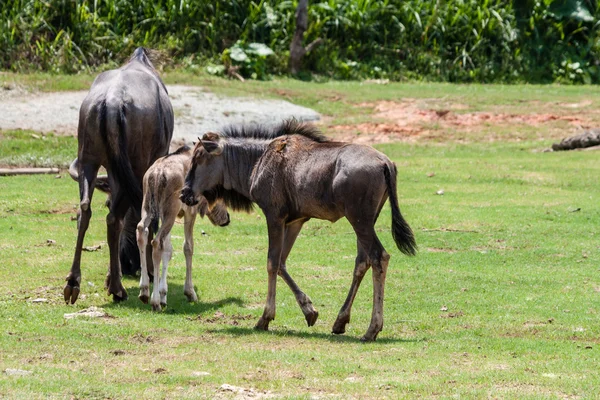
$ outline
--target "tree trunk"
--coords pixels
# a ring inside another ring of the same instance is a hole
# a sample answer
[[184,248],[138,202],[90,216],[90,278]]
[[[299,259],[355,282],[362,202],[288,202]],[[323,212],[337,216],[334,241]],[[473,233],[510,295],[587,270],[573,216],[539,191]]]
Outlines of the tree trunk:
[[304,33],[307,29],[308,25],[308,0],[299,0],[295,15],[296,19],[296,29],[290,45],[290,61],[289,59],[290,72],[294,75],[298,74],[301,68],[302,60],[303,56],[317,46],[322,43],[322,39],[318,38],[307,46],[302,46]]
[[552,145],[552,150],[554,151],[571,150],[575,149],[586,148],[600,145],[600,129],[596,129],[587,131],[582,134],[567,138],[563,139],[560,143],[556,143]]

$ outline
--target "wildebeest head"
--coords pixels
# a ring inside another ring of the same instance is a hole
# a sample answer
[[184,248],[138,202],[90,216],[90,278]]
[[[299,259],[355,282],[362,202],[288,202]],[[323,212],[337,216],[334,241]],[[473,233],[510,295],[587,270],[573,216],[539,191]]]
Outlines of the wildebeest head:
[[225,164],[222,155],[223,151],[223,147],[220,136],[216,133],[210,132],[203,135],[195,146],[192,158],[192,165],[186,177],[184,187],[180,196],[181,201],[190,206],[198,204],[198,198],[202,195],[207,199],[210,205],[214,204],[218,197],[210,194],[218,187],[223,186]]

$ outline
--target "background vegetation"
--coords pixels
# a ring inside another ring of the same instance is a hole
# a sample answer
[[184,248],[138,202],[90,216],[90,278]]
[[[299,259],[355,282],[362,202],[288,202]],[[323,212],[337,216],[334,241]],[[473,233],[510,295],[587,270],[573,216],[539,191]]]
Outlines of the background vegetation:
[[[322,37],[326,42],[306,56],[305,72],[338,79],[387,78],[392,80],[421,79],[457,82],[539,82],[600,83],[598,62],[600,51],[599,28],[600,8],[596,0],[438,0],[434,1],[400,0],[310,1],[306,42]],[[119,64],[139,45],[161,49],[174,63],[193,69],[207,67],[212,73],[220,74],[228,64],[238,65],[246,77],[266,78],[271,74],[286,74],[290,40],[295,27],[294,16],[296,1],[266,0],[219,0],[210,2],[182,0],[16,0],[0,3],[0,68],[16,71],[39,70],[74,73],[107,64]],[[261,43],[273,50],[273,54],[266,50],[244,53],[252,43]]]

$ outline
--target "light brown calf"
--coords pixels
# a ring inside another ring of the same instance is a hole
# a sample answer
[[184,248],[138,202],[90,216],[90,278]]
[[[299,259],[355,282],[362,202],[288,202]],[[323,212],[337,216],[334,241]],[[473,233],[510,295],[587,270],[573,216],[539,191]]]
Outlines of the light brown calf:
[[[148,303],[149,297],[149,277],[146,259],[146,246],[148,241],[149,229],[152,225],[156,228],[160,219],[161,225],[156,232],[156,236],[152,243],[152,258],[154,269],[153,275],[154,279],[153,291],[150,300],[153,310],[158,311],[167,304],[167,274],[168,264],[172,255],[172,246],[170,238],[170,233],[177,217],[183,217],[185,236],[183,248],[186,260],[186,277],[184,287],[184,293],[190,302],[198,300],[192,281],[193,229],[196,217],[199,211],[201,217],[207,216],[214,225],[224,226],[228,225],[230,221],[226,206],[222,202],[218,202],[210,210],[207,201],[202,197],[198,198],[199,204],[195,206],[187,206],[180,201],[179,196],[184,184],[184,180],[190,166],[192,151],[189,147],[183,146],[173,153],[159,159],[148,169],[143,179],[143,199],[141,220],[137,227],[137,241],[140,253],[141,267],[140,292],[139,297],[142,302]],[[161,259],[163,264],[162,275],[159,270]]]

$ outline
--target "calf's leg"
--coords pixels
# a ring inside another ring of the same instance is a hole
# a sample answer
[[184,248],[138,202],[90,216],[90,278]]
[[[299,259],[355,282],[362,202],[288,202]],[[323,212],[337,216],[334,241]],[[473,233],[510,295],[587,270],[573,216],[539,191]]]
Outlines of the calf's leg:
[[369,268],[368,259],[366,252],[362,248],[359,242],[357,244],[357,257],[356,257],[352,283],[347,297],[340,310],[332,329],[332,333],[337,334],[341,334],[345,333],[345,327],[350,321],[352,305],[360,285],[365,274]]
[[268,330],[269,323],[275,318],[276,312],[276,284],[280,266],[284,235],[284,223],[280,220],[267,217],[269,245],[267,265],[268,279],[268,288],[267,299],[263,314],[255,326],[256,330]]
[[162,256],[162,272],[159,284],[160,304],[164,309],[167,305],[167,298],[168,286],[167,282],[168,264],[172,257],[173,247],[171,243],[171,237],[170,233],[165,237],[164,244],[164,250]]
[[285,227],[285,231],[283,247],[281,258],[281,262],[279,270],[279,274],[292,291],[306,319],[308,326],[313,326],[318,318],[318,312],[314,307],[310,298],[302,291],[289,274],[286,267],[286,260],[289,255],[297,237],[305,221],[299,221]]
[[373,291],[373,305],[371,321],[368,329],[364,336],[361,339],[361,341],[374,341],[379,333],[383,328],[383,305],[385,281],[390,257],[388,253],[383,248],[379,242],[380,249],[378,249],[373,253],[373,257],[380,255],[378,259],[373,258],[372,267]]
[[140,222],[137,226],[136,238],[140,254],[141,269],[140,284],[140,290],[139,299],[145,304],[147,304],[149,300],[149,285],[150,281],[148,271],[148,264],[147,249],[149,233],[149,227],[152,222],[152,218],[144,209],[142,212],[142,218]]
[[192,260],[194,244],[193,239],[193,230],[197,214],[197,207],[190,207],[184,206],[184,232],[185,236],[183,248],[186,261],[186,276],[184,286],[184,292],[189,302],[197,302],[198,298],[193,286],[192,275]]
[[[162,307],[166,306],[166,293],[167,289],[166,278],[166,273],[168,266],[168,262],[171,258],[172,250],[170,239],[170,233],[176,218],[176,214],[166,213],[162,215],[162,224],[157,232],[154,240],[152,240],[152,260],[154,268],[154,278],[153,289],[150,301],[154,311],[161,311]],[[160,270],[161,260],[163,263],[163,278],[160,274]]]

